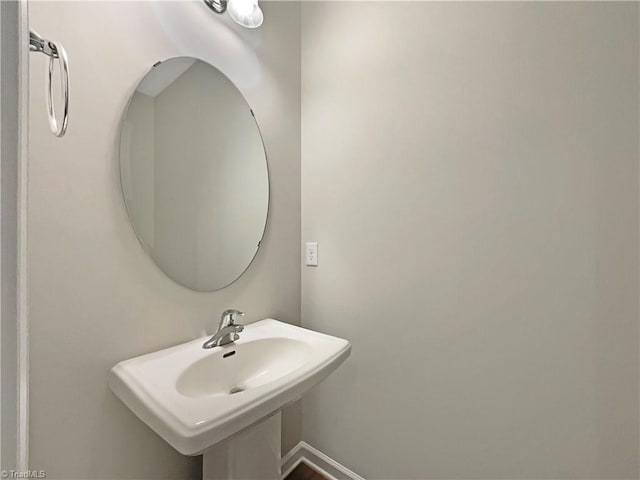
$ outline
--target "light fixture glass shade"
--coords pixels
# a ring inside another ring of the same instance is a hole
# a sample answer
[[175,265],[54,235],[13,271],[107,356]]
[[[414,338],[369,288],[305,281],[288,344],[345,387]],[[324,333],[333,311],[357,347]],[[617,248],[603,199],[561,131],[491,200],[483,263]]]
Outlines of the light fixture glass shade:
[[248,28],[258,28],[263,22],[263,12],[258,4],[258,0],[229,0],[227,10],[232,19],[239,24]]

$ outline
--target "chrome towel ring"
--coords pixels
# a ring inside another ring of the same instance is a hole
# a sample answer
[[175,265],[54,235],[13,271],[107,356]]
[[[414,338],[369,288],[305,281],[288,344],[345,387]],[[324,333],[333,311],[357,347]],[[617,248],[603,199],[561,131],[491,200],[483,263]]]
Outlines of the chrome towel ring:
[[[66,132],[68,124],[69,114],[70,83],[69,76],[68,58],[66,52],[60,43],[44,39],[38,35],[35,31],[31,30],[29,42],[30,51],[43,53],[49,57],[46,79],[47,111],[50,129],[53,134],[57,137],[62,137]],[[63,105],[63,113],[62,120],[59,124],[56,116],[53,99],[53,72],[56,59],[61,62]]]

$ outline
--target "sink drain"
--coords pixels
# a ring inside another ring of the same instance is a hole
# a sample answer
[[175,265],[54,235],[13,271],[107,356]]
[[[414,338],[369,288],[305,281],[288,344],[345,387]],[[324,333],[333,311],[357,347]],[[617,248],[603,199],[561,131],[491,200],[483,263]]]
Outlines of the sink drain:
[[239,393],[244,391],[244,388],[240,387],[235,387],[230,389],[229,394],[234,394]]

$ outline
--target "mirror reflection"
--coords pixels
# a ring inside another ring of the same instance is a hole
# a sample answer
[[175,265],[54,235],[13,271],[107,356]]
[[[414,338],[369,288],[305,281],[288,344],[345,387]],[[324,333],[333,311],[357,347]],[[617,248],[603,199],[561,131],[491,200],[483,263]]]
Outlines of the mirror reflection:
[[140,82],[131,99],[125,114],[121,132],[120,165],[123,194],[131,223],[144,248],[160,268],[173,280],[193,290],[212,291],[225,287],[237,279],[249,265],[257,252],[265,227],[268,209],[269,187],[266,157],[259,129],[251,110],[241,93],[227,77],[214,67],[198,59],[179,57],[157,64]]

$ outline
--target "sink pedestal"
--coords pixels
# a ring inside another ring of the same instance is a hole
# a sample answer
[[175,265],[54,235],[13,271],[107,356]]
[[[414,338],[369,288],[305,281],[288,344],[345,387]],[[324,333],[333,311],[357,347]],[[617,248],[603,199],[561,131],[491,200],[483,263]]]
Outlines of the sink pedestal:
[[203,480],[247,480],[251,479],[270,480],[280,480],[281,472],[281,412],[277,413],[244,430],[206,450],[203,454]]

